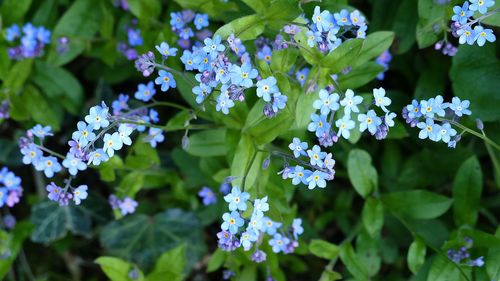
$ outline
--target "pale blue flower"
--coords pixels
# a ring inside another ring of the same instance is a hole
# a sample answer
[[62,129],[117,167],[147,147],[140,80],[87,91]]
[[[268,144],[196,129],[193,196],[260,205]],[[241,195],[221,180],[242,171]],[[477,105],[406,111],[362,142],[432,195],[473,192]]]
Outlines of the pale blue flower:
[[370,110],[365,114],[359,114],[358,116],[358,120],[360,123],[360,132],[364,132],[367,128],[372,135],[376,134],[377,128],[382,122],[381,118],[377,116],[375,111],[374,110]]
[[244,222],[239,213],[235,211],[230,212],[232,213],[224,213],[222,217],[224,221],[221,226],[221,229],[229,231],[231,234],[235,234],[239,232],[238,231],[239,227],[243,226]]
[[322,160],[326,157],[327,153],[326,152],[322,152],[320,147],[317,145],[315,145],[311,148],[313,149],[308,150],[307,153],[310,159],[310,163],[311,165],[315,165],[321,167],[323,167],[323,162]]
[[339,109],[339,102],[340,96],[336,93],[329,94],[325,89],[321,89],[319,92],[319,97],[320,99],[314,101],[313,104],[313,108],[318,109],[320,109],[321,115],[328,115],[330,112],[335,111]]
[[45,175],[48,179],[53,177],[55,173],[60,172],[62,168],[58,161],[56,157],[50,156],[46,156],[48,157],[42,157],[37,161],[35,165],[35,169],[38,171],[43,171]]
[[83,159],[77,158],[74,154],[70,153],[67,153],[66,158],[63,160],[62,165],[66,168],[67,168],[69,173],[74,176],[79,172],[77,171],[83,171],[87,169],[87,165],[81,160]]
[[280,234],[275,234],[271,240],[269,240],[269,245],[272,247],[272,251],[275,253],[283,252],[286,250],[286,246],[290,243],[290,240],[286,237],[285,237]]
[[456,97],[453,97],[452,99],[452,103],[448,105],[450,109],[453,110],[454,114],[460,117],[464,115],[471,115],[471,111],[468,109],[470,105],[470,101],[466,100],[461,101],[460,98]]
[[355,126],[355,122],[352,120],[351,119],[349,115],[344,115],[342,118],[337,120],[335,124],[337,128],[339,128],[337,135],[340,135],[346,139],[349,139],[350,135],[350,130],[352,130]]
[[247,208],[247,201],[250,197],[249,193],[245,192],[241,192],[241,191],[238,186],[234,186],[231,191],[228,195],[224,196],[224,200],[228,203],[229,203],[229,207],[228,205],[230,211],[234,211],[238,210],[245,211]]
[[307,180],[309,183],[308,187],[309,189],[313,189],[317,186],[321,188],[322,188],[326,187],[326,183],[325,179],[326,179],[328,175],[326,173],[316,170],[307,178]]
[[345,93],[345,97],[340,102],[340,106],[341,104],[344,108],[344,113],[349,116],[351,112],[356,112],[358,114],[359,110],[358,106],[363,100],[362,96],[354,95],[354,93],[351,89],[347,89]]
[[262,231],[270,235],[272,235],[276,234],[277,230],[277,229],[281,227],[282,223],[272,221],[269,217],[264,217],[263,220]]
[[123,146],[119,133],[116,132],[112,134],[107,133],[104,135],[103,140],[104,145],[103,147],[103,151],[107,153],[109,157],[113,157],[116,150],[120,150]]
[[80,201],[86,199],[88,195],[87,190],[88,190],[88,186],[86,185],[79,185],[73,192],[73,199],[76,205],[78,205],[82,202]]
[[83,147],[84,147],[90,142],[94,141],[96,137],[96,134],[92,131],[94,130],[94,126],[92,125],[88,125],[86,122],[80,121],[77,124],[77,131],[73,132],[72,137],[72,139],[76,141]]
[[294,137],[292,141],[292,143],[290,143],[288,147],[292,150],[295,157],[297,158],[301,156],[301,155],[305,156],[307,155],[305,151],[307,150],[308,146],[307,142],[301,142],[300,138]]

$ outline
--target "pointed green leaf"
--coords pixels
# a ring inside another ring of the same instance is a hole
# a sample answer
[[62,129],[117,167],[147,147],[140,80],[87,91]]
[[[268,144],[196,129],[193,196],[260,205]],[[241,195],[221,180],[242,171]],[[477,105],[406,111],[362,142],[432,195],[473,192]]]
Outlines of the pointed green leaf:
[[454,201],[453,206],[453,211],[455,223],[459,226],[463,224],[467,224],[472,226],[476,223],[480,206],[481,195],[483,182],[481,168],[480,164],[477,158],[474,155],[463,163],[458,170],[454,180],[453,191],[453,197]]
[[365,197],[372,192],[378,189],[378,175],[376,170],[371,163],[372,161],[370,155],[365,151],[358,149],[352,149],[349,154],[347,164],[347,169],[349,178],[355,189],[362,197]]

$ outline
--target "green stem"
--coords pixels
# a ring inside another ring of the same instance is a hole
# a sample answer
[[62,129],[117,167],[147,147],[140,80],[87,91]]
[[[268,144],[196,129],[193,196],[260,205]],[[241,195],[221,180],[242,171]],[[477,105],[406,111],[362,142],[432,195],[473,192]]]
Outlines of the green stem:
[[468,133],[469,133],[481,139],[496,149],[500,151],[500,146],[493,141],[484,134],[482,134],[463,125],[453,120],[446,119],[444,118],[436,117],[433,119],[444,122],[448,122]]
[[[500,180],[500,164],[495,153],[491,147],[491,145],[486,142],[485,141],[485,145],[488,153],[492,161],[495,172],[494,178],[495,176],[495,181],[498,183]],[[486,135],[484,132],[484,130],[481,130],[483,136],[486,137]],[[498,184],[496,185],[499,187],[498,185]]]
[[58,153],[52,150],[40,145],[35,144],[39,149],[55,156],[62,159],[63,161],[66,157],[61,154]]
[[241,186],[242,193],[245,189],[245,186],[247,177],[254,162],[258,152],[259,152],[258,150],[254,150],[253,154],[252,155],[251,159],[246,168],[244,174],[242,181],[242,188]]

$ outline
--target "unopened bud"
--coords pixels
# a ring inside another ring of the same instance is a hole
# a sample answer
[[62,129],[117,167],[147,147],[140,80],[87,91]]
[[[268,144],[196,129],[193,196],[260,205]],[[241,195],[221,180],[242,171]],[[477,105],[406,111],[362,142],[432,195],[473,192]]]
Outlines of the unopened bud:
[[478,129],[482,131],[484,129],[484,125],[482,121],[478,118],[476,120],[476,125]]

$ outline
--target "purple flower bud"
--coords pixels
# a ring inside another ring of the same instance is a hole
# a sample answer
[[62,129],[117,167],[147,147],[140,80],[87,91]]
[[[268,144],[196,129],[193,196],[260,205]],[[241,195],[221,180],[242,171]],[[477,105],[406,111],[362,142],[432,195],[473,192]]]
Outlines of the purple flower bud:
[[484,124],[478,117],[476,120],[476,125],[478,129],[482,131],[483,129],[484,131]]
[[263,109],[263,113],[266,117],[271,118],[275,116],[276,114],[277,113],[273,111],[272,104],[270,103],[266,103],[266,104]]
[[225,182],[220,185],[219,190],[222,194],[226,195],[230,192],[231,188],[231,184],[226,182]]
[[3,119],[8,119],[10,117],[9,110],[9,105],[8,101],[4,100],[0,105],[0,120]]
[[139,274],[137,268],[133,268],[133,269],[129,271],[128,276],[129,278],[133,280],[137,280],[139,278]]
[[12,229],[16,225],[16,221],[15,217],[9,214],[8,214],[3,217],[3,223],[7,230],[8,229]]
[[183,149],[186,150],[189,148],[190,140],[189,142],[189,137],[186,135],[185,134],[182,138],[181,144]]
[[300,32],[301,29],[296,25],[290,24],[292,25],[285,25],[284,28],[284,32],[291,35],[294,35]]
[[270,158],[269,156],[263,161],[262,165],[262,169],[267,169],[269,167],[270,163]]
[[231,100],[243,102],[245,98],[244,93],[244,88],[240,87],[236,85],[232,84],[228,89],[229,93],[229,97]]
[[232,277],[236,275],[237,274],[233,271],[229,270],[224,270],[223,273],[223,278],[224,280],[228,280]]
[[443,46],[443,41],[438,41],[434,46],[435,50],[440,50]]
[[252,255],[251,258],[254,262],[259,263],[261,263],[265,261],[267,257],[266,253],[260,250],[256,250]]

